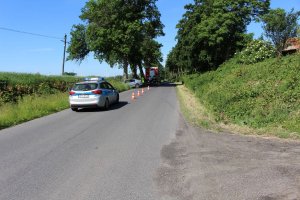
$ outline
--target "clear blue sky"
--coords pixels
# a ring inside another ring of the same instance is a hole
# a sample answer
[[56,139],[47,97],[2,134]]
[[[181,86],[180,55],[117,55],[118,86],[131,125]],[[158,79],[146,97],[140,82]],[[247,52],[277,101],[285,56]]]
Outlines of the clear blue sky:
[[[63,39],[65,33],[69,35],[72,25],[80,22],[79,16],[86,1],[82,0],[0,0],[1,4],[0,11],[0,27],[3,27],[33,33],[56,37]],[[49,75],[58,75],[61,73],[63,52],[63,42],[58,39],[47,38],[7,31],[0,29],[0,71],[16,72],[37,73]],[[175,38],[177,31],[175,27],[178,21],[182,16],[185,11],[183,7],[187,4],[193,2],[193,0],[158,0],[157,5],[162,15],[161,19],[165,26],[165,30],[166,36],[158,39],[163,45],[162,51],[165,57],[171,49],[176,43]],[[91,56],[87,60],[82,62],[81,65],[75,62],[69,61],[65,63],[65,72],[73,72],[83,76],[88,75],[111,76],[122,74],[122,70],[116,68],[110,68],[106,63],[100,63]],[[289,11],[292,7],[296,10],[300,10],[300,0],[271,0],[271,8],[283,8]],[[248,32],[254,32],[256,37],[260,36],[262,32],[261,25],[257,24],[251,24],[248,28]]]

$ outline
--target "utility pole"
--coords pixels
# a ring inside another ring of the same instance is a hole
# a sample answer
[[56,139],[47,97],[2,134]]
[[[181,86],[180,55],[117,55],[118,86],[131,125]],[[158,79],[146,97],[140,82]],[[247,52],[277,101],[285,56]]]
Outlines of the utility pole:
[[65,60],[66,46],[67,39],[67,35],[65,33],[64,40],[64,49],[63,58],[62,71],[62,75],[64,75],[64,70]]

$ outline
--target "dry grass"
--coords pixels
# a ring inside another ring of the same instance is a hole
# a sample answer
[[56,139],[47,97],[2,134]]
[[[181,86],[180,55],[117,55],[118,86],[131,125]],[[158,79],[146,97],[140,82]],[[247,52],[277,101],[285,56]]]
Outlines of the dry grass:
[[177,88],[177,92],[180,102],[180,106],[183,113],[190,123],[194,124],[192,125],[203,126],[209,129],[214,123],[215,125],[215,121],[212,115],[209,114],[206,109],[191,92],[186,87],[182,85],[178,85]]

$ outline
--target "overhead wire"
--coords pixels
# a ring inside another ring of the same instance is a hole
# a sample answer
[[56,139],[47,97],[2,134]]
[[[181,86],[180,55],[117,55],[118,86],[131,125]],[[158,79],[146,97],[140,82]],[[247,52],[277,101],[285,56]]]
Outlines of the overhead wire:
[[43,37],[47,38],[56,39],[63,41],[63,38],[61,38],[53,36],[46,35],[35,33],[34,33],[23,31],[13,29],[4,27],[0,27],[1,30],[9,31],[19,33],[31,35]]

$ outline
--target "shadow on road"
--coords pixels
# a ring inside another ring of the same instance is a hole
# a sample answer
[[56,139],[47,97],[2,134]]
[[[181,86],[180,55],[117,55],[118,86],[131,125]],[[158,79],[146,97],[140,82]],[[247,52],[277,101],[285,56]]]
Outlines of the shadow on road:
[[181,83],[175,83],[163,82],[165,83],[160,83],[162,84],[158,87],[175,87],[179,85],[183,85],[183,83],[179,82]]
[[[129,103],[126,101],[121,101],[117,104],[110,105],[109,109],[106,111],[115,110],[119,109],[127,105]],[[82,108],[84,109],[79,109],[78,112],[104,112],[107,110],[104,110],[100,108]]]
[[121,101],[117,104],[115,104],[111,105],[109,109],[107,110],[116,110],[121,108],[127,105],[129,103],[126,101]]

